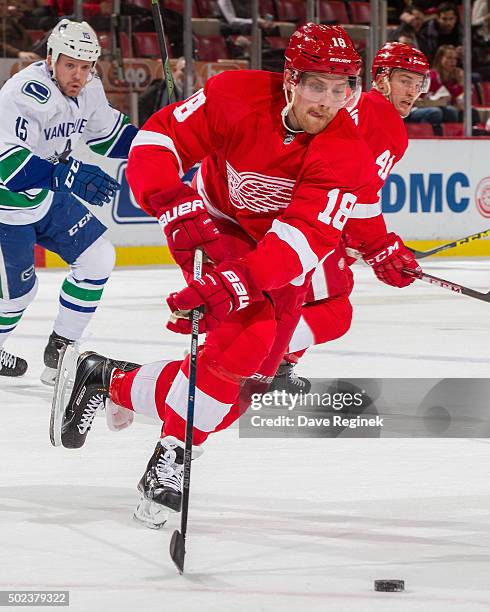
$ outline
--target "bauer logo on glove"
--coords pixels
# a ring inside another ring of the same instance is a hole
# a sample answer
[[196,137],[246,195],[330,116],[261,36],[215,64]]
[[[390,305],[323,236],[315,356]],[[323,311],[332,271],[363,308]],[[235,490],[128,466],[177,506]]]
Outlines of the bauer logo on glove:
[[189,314],[192,309],[198,307],[203,307],[203,313],[200,318],[199,325],[199,333],[203,333],[214,329],[228,316],[247,307],[253,302],[263,299],[263,294],[253,283],[245,266],[239,262],[222,264],[215,270],[204,275],[201,279],[191,281],[187,287],[180,291],[172,294],[166,299],[172,314],[167,326],[171,331],[187,334],[191,332],[191,324],[189,318]]
[[181,269],[189,273],[192,272],[194,252],[196,248],[202,249],[209,259],[216,263],[222,261],[224,257],[224,253],[220,234],[198,193],[186,185],[182,185],[176,197],[175,194],[172,205],[165,204],[169,197],[168,193],[154,194],[150,199],[150,208],[157,214],[160,224],[166,237],[169,249],[174,259]]
[[163,228],[177,218],[196,212],[198,210],[205,212],[204,202],[200,199],[195,199],[197,200],[183,202],[175,206],[171,209],[164,212],[159,218],[159,222],[162,227]]
[[237,275],[233,271],[230,270],[222,272],[223,276],[232,284],[232,287],[235,292],[238,299],[238,306],[236,309],[237,311],[248,306],[250,302],[250,298],[248,292],[243,283]]

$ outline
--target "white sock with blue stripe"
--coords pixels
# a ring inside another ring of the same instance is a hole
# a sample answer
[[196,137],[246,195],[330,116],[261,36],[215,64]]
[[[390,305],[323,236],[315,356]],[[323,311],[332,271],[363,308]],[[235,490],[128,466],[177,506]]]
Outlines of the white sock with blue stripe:
[[106,283],[114,266],[115,260],[115,254],[113,245],[103,237],[99,237],[72,265],[71,271],[65,279],[62,285],[59,298],[59,312],[54,324],[54,331],[59,335],[71,340],[79,340],[98,306]]

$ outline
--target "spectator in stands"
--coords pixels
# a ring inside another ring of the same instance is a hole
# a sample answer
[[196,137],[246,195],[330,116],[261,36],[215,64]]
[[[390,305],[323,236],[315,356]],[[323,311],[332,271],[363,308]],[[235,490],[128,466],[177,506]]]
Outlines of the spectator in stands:
[[51,0],[24,0],[21,2],[16,2],[17,6],[23,10],[23,15],[20,20],[23,26],[28,29],[39,30],[49,30],[56,24],[59,19],[57,7]]
[[420,47],[418,37],[425,20],[423,12],[417,8],[413,7],[407,7],[400,16],[400,24],[392,33],[390,37],[391,41],[405,42],[405,40],[400,40],[400,36],[411,38],[413,42],[406,43],[420,50]]
[[186,62],[185,57],[182,56],[176,60],[172,68],[172,74],[175,86],[176,99],[180,100],[184,99],[185,74]]
[[[253,21],[251,17],[251,12],[252,4],[251,0],[217,0],[217,2],[221,15],[225,22],[222,27],[222,33],[224,36],[240,34],[250,35]],[[276,24],[272,20],[273,15],[267,15],[266,18],[260,17],[258,23],[260,27],[266,35],[279,35],[279,31]]]
[[461,47],[462,43],[462,30],[459,21],[459,15],[456,6],[450,2],[444,2],[437,7],[436,17],[426,22],[420,31],[419,37],[420,48],[432,63],[434,59],[438,48],[442,45],[452,45],[457,48]]
[[99,3],[99,10],[96,14],[90,15],[86,17],[87,22],[98,32],[108,32],[111,28],[112,1],[104,0]]
[[9,5],[7,0],[0,0],[0,56],[10,58],[16,58],[35,61],[42,58],[31,50],[33,43],[25,28],[22,24],[20,20],[23,14],[21,4],[15,5]]
[[[163,79],[155,79],[150,84],[145,91],[140,94],[138,104],[139,126],[143,125],[150,116],[169,103],[167,88]],[[172,69],[172,74],[174,81],[175,89],[174,89],[176,101],[183,100],[184,96],[185,69],[186,63],[184,57],[180,57],[174,63]]]
[[487,81],[490,80],[490,13],[487,13],[479,24],[472,27],[472,71],[478,73],[483,81]]
[[[458,55],[456,47],[452,45],[442,45],[437,52],[430,73],[431,82],[428,94],[418,100],[407,121],[412,122],[424,122],[431,123],[435,134],[442,135],[441,123],[459,122],[463,121],[464,99],[463,94],[464,72],[457,64]],[[479,115],[474,108],[472,114],[473,125],[479,122]]]
[[[443,89],[449,94],[449,103],[443,109],[444,117],[443,122],[452,122],[463,121],[464,101],[464,70],[458,66],[458,51],[453,45],[442,45],[437,51],[430,73],[431,80],[429,94],[434,96]],[[479,123],[479,116],[476,110],[473,110],[473,123]]]
[[472,7],[472,13],[471,22],[473,26],[481,26],[486,18],[490,13],[490,0],[475,0]]
[[428,105],[426,98],[419,98],[412,109],[409,116],[405,118],[405,122],[410,123],[427,123],[431,124],[434,134],[438,136],[442,136],[443,111],[440,106]]
[[[252,4],[251,0],[216,0],[221,13],[222,24],[221,29],[222,35],[228,37],[227,42],[229,57],[239,59],[249,59],[251,51],[251,42],[250,36],[253,22],[251,15]],[[281,35],[278,26],[272,19],[272,15],[266,15],[266,18],[260,17],[257,22],[263,33],[262,42],[262,68],[265,70],[282,72],[284,67],[284,50],[272,47],[266,37]]]
[[393,39],[390,39],[393,41],[402,43],[417,48],[417,46],[415,40],[412,35],[412,34],[409,30],[405,31],[403,29],[399,29],[399,33],[397,37]]
[[458,122],[458,109],[462,109],[464,104],[463,99],[463,92],[464,74],[462,69],[457,65],[458,61],[458,56],[456,48],[452,45],[441,45],[437,51],[432,66],[430,73],[430,77],[431,81],[428,95],[433,98],[442,97],[447,100],[447,104],[441,107],[443,111],[443,122]]
[[[407,1],[406,3],[412,6],[417,8],[423,12],[428,14],[437,12],[437,8],[440,3],[440,0],[412,0],[412,2]],[[461,0],[458,2],[453,2],[460,4]]]

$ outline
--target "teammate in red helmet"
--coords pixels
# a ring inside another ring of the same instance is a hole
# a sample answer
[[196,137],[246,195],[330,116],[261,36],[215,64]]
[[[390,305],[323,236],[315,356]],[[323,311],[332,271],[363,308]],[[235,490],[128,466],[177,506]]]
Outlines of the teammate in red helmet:
[[[389,42],[380,49],[373,60],[372,71],[373,88],[367,93],[362,93],[358,104],[351,110],[351,114],[362,135],[372,152],[377,166],[377,173],[374,181],[362,191],[345,227],[340,245],[324,264],[315,270],[300,321],[290,342],[290,353],[281,365],[271,389],[308,390],[309,382],[295,374],[294,365],[310,345],[324,343],[341,337],[349,330],[352,317],[352,308],[349,298],[353,285],[352,273],[348,264],[352,264],[356,260],[345,253],[354,251],[372,266],[378,278],[388,284],[401,288],[412,283],[414,279],[405,275],[400,271],[402,267],[418,268],[415,258],[404,246],[400,237],[393,233],[387,234],[381,210],[380,192],[392,168],[403,156],[408,144],[407,132],[402,117],[406,117],[420,94],[428,92],[429,82],[429,63],[422,52],[408,45],[396,42]],[[368,219],[379,228],[372,232],[380,237],[375,240],[359,241],[355,238],[357,227]]]
[[391,102],[402,118],[406,117],[410,112],[414,103],[420,95],[428,92],[430,84],[429,63],[426,57],[421,51],[403,43],[395,42],[388,42],[380,49],[374,58],[371,71],[373,82],[373,87]]
[[[204,305],[201,330],[209,332],[199,352],[193,441],[197,448],[211,433],[230,426],[240,415],[239,391],[246,378],[270,384],[298,322],[313,270],[336,249],[345,225],[359,197],[375,180],[376,169],[371,153],[345,108],[358,98],[361,61],[345,31],[341,27],[307,24],[294,33],[287,51],[284,75],[259,71],[225,72],[209,79],[204,88],[186,100],[160,110],[145,124],[133,143],[126,174],[137,201],[150,214],[159,219],[171,251],[184,272],[191,272],[194,250],[200,246],[212,262],[199,282],[190,279],[187,287],[167,298],[171,311],[184,311]],[[154,527],[163,524],[162,509],[180,510],[188,386],[189,359],[150,363],[126,373],[110,359],[91,353],[80,356],[73,391],[65,413],[61,437],[64,447],[82,446],[93,420],[95,400],[109,397],[113,404],[162,419],[163,431],[139,485],[142,499],[136,516]],[[352,227],[352,235],[363,245],[379,240],[378,226],[369,217]],[[193,187],[183,185],[179,178],[198,160],[204,160]],[[167,325],[177,333],[190,333],[190,321],[182,318]]]

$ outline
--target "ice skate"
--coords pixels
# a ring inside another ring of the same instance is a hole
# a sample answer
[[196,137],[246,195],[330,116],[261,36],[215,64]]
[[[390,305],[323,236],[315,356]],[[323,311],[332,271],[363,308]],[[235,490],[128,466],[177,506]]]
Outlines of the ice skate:
[[61,349],[57,373],[55,380],[54,387],[50,420],[50,440],[53,446],[61,446],[61,427],[65,411],[72,392],[76,371],[78,356],[78,346],[75,344],[69,344]]
[[[154,529],[159,529],[165,524],[171,511],[180,513],[182,501],[182,486],[184,470],[184,457],[185,443],[172,436],[167,436],[159,440],[149,461],[145,472],[139,482],[137,488],[140,493],[140,497],[134,514],[134,518],[148,527]],[[203,449],[199,446],[192,446],[192,460],[201,456]]]
[[9,353],[3,349],[0,349],[0,376],[13,377],[19,377],[25,374],[28,366],[25,360],[10,353]]
[[[104,357],[93,352],[86,352],[79,356],[73,379],[73,384],[70,397],[65,407],[59,403],[52,408],[56,411],[62,410],[60,438],[63,446],[67,448],[80,448],[85,442],[86,437],[91,427],[96,413],[104,408],[107,397],[108,398],[111,375],[114,369],[118,368],[127,371],[137,368],[138,364],[117,361]],[[70,386],[69,379],[71,375],[67,374],[66,387]],[[63,365],[63,372],[68,372],[70,368]],[[60,385],[64,381],[60,379]],[[63,402],[62,396],[59,401]]]
[[168,436],[158,441],[153,454],[148,463],[146,470],[138,484],[138,489],[141,495],[134,515],[135,519],[143,523],[150,528],[157,529],[163,526],[167,520],[170,511],[179,512],[181,508],[182,498],[182,489],[184,454],[184,443],[172,436]]
[[66,348],[68,346],[72,345],[76,342],[60,336],[53,331],[50,336],[44,351],[44,361],[45,367],[41,375],[41,382],[49,386],[54,386],[55,383],[58,365],[62,353]]
[[311,388],[311,383],[308,379],[298,376],[294,370],[295,364],[289,362],[285,362],[280,365],[276,374],[271,384],[268,389],[268,392],[279,391],[284,391],[288,393],[298,393],[305,394],[309,392]]
[[136,507],[133,517],[138,522],[151,529],[159,529],[163,527],[168,520],[170,514],[170,510],[169,508],[154,501],[152,501],[141,495]]

